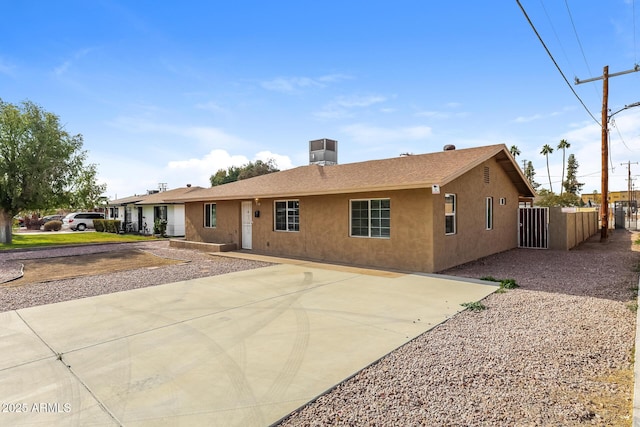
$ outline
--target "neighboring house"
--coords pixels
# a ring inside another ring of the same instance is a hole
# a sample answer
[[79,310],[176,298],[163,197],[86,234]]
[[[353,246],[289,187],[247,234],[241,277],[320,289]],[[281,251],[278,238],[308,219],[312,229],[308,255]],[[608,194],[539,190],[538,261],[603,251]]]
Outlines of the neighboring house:
[[169,202],[168,200],[203,188],[189,186],[171,190],[159,191],[150,191],[147,195],[132,196],[111,201],[107,206],[107,219],[118,219],[122,221],[124,230],[149,234],[153,233],[155,220],[159,219],[167,221],[166,235],[171,236],[185,236],[185,210],[183,202]]
[[435,272],[518,246],[518,211],[520,198],[532,198],[535,193],[504,144],[474,148],[455,150],[339,165],[323,165],[313,164],[214,187],[192,191],[170,201],[185,203],[185,240],[196,242],[225,243],[257,253],[355,265],[421,272]]

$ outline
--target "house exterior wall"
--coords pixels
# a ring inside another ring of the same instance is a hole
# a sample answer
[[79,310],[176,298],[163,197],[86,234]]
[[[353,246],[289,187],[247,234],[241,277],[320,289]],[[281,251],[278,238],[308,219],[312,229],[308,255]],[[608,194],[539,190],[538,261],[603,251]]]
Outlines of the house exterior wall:
[[[434,271],[439,271],[493,254],[517,247],[518,213],[518,192],[502,168],[495,159],[490,159],[462,176],[441,188],[441,194],[434,195],[433,208],[434,227],[433,232],[434,245],[437,249],[434,254]],[[444,202],[446,193],[456,194],[457,207],[456,212],[456,233],[452,235],[445,235],[445,206]],[[493,197],[493,229],[486,230],[486,222],[485,201],[487,197]],[[488,168],[488,184],[485,180],[485,168]],[[505,198],[505,205],[500,205],[500,198]]]
[[[426,189],[347,194],[341,195],[311,196],[285,200],[299,200],[300,231],[274,231],[274,207],[276,201],[286,199],[263,199],[253,202],[253,211],[260,211],[259,217],[253,217],[252,232],[252,245],[255,252],[277,256],[299,257],[321,261],[394,269],[427,272],[433,270],[433,254],[431,236],[432,223],[431,192]],[[200,202],[186,203],[186,239],[212,243],[236,243],[241,248],[240,201],[216,203],[217,227],[204,229],[204,204]],[[390,238],[350,237],[350,201],[357,199],[383,199],[390,198]]]
[[216,203],[217,221],[217,226],[214,228],[204,228],[204,206],[205,202],[194,202],[185,204],[185,239],[190,241],[210,243],[235,243],[237,247],[241,247],[241,213],[240,209],[241,205],[240,201],[213,201],[210,203]]
[[[496,160],[492,158],[475,167],[459,178],[441,187],[441,194],[432,194],[430,188],[362,193],[253,200],[252,251],[269,255],[296,257],[322,261],[409,271],[436,272],[490,255],[517,247],[519,194],[513,183]],[[185,212],[186,240],[210,243],[233,243],[242,248],[241,200],[216,202],[217,228],[204,228],[204,202],[187,202]],[[350,201],[356,199],[386,199],[390,200],[391,229],[389,238],[350,237]],[[274,205],[277,200],[299,200],[300,230],[295,232],[274,230]],[[445,193],[456,193],[456,234],[445,235]],[[493,229],[486,230],[486,197],[493,197]],[[506,204],[500,205],[500,199],[504,199]]]

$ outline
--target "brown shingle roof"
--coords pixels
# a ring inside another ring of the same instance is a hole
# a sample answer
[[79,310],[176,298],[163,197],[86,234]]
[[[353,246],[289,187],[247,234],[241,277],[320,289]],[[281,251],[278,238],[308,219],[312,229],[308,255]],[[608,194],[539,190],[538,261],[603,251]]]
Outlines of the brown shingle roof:
[[[168,201],[188,194],[193,191],[203,189],[203,187],[196,186],[194,187],[184,187],[161,192],[151,194],[131,196],[111,201],[108,205],[112,206],[117,205],[135,204],[140,205],[154,205],[168,203],[176,203]],[[177,203],[184,203],[181,200]]]
[[193,191],[173,200],[182,202],[191,201],[225,200],[350,193],[372,191],[431,187],[433,184],[445,185],[490,158],[495,156],[523,196],[533,196],[533,191],[504,144],[408,156],[346,164],[326,166],[308,165],[209,188]]
[[[183,196],[187,196],[191,193],[199,190],[203,190],[203,187],[196,186],[194,187],[183,187],[151,194],[147,195],[141,200],[135,203],[138,205],[155,205],[169,203],[175,203],[174,199],[179,198]],[[183,202],[178,201],[179,204]]]

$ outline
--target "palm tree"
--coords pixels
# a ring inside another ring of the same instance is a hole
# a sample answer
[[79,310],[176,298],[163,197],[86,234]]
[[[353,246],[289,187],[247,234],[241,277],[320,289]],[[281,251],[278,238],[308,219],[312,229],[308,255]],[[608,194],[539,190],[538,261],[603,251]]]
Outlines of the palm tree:
[[549,154],[553,153],[554,149],[550,146],[547,144],[545,144],[542,149],[541,153],[539,154],[542,154],[546,156],[546,161],[548,174],[551,194],[552,193],[553,193],[551,180],[550,176],[549,163],[548,158]]
[[563,193],[564,182],[565,164],[565,153],[566,149],[570,147],[570,144],[564,139],[562,139],[559,144],[557,148],[562,149],[563,153],[563,162],[561,186],[561,191],[560,195],[564,194]]
[[519,155],[521,154],[521,153],[517,146],[513,145],[510,148],[510,152],[514,158]]

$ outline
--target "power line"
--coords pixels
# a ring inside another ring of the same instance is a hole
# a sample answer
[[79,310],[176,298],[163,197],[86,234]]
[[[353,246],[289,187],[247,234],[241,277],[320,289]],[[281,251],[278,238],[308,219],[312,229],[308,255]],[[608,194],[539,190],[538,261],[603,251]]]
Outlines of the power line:
[[568,56],[561,41],[560,37],[559,37],[552,20],[546,8],[543,0],[540,0],[541,5],[554,34],[559,45],[567,62],[571,68],[573,68]]
[[635,4],[635,0],[632,0],[632,13],[633,31],[633,35],[634,55],[634,63],[638,63],[637,57],[636,38],[636,28],[635,21],[636,23]]
[[612,118],[611,121],[612,126],[615,128],[621,141],[623,144],[629,151],[633,152],[636,150],[632,150],[625,142],[619,129],[619,128],[616,123],[615,119]]
[[[580,39],[575,25],[569,5],[567,0],[565,0],[565,4],[571,23],[573,30],[583,58],[588,71],[589,75],[593,75],[588,62]],[[592,85],[601,101],[601,96],[594,85]]]
[[548,55],[560,73],[568,87],[570,88],[574,95],[576,97],[592,119],[600,126],[602,126],[595,117],[590,111],[582,100],[578,95],[555,60],[553,56],[542,39],[541,37],[519,0],[516,0],[517,3],[531,27],[536,35],[543,46]]
[[584,50],[582,44],[578,35],[577,31],[567,0],[565,0],[565,3],[566,7],[572,26],[576,39],[580,48],[581,53],[586,65],[589,72],[589,75],[593,75],[593,74],[590,69]]

